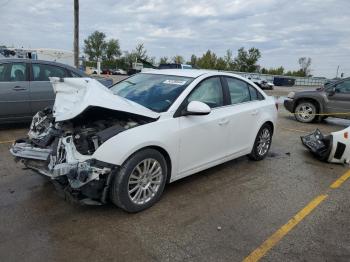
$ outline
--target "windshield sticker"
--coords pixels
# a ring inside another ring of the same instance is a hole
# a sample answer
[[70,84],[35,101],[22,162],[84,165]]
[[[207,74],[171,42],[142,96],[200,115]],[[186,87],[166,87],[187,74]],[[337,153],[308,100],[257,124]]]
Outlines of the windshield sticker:
[[175,85],[183,85],[188,81],[180,80],[166,80],[162,83],[166,84]]

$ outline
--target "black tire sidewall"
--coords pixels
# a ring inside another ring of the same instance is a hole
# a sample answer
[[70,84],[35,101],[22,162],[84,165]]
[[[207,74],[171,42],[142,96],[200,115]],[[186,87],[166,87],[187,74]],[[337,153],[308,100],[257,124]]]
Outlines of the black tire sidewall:
[[[115,176],[114,180],[113,180],[110,194],[112,202],[121,208],[128,212],[132,213],[141,211],[150,207],[158,201],[164,189],[166,183],[167,177],[167,164],[165,159],[163,155],[158,151],[154,149],[148,148],[150,149],[144,149],[135,153],[127,160],[125,162]],[[133,203],[129,197],[128,192],[128,185],[129,177],[136,166],[138,164],[142,161],[148,158],[152,158],[157,160],[161,166],[163,175],[163,179],[158,191],[154,197],[148,202],[144,204],[140,205]]]
[[[256,137],[252,151],[250,155],[249,156],[252,160],[259,161],[265,158],[267,155],[271,147],[272,141],[272,137],[273,137],[272,133],[272,129],[270,125],[266,124],[264,124],[259,130]],[[270,140],[269,147],[267,151],[264,155],[260,155],[257,151],[257,148],[260,134],[262,133],[265,128],[266,130],[266,127],[269,131],[270,136]]]

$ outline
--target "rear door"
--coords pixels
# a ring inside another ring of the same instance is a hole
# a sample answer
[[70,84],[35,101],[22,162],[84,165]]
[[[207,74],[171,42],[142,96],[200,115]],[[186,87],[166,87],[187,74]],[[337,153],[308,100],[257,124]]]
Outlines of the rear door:
[[51,107],[54,103],[55,97],[52,86],[50,82],[49,77],[58,77],[63,78],[68,76],[65,68],[50,64],[40,63],[32,63],[31,65],[32,71],[30,85],[30,103],[32,114],[34,114],[39,111],[47,107]]
[[228,142],[229,146],[229,155],[241,155],[242,153],[246,153],[251,150],[251,148],[254,142],[258,131],[260,127],[258,125],[261,114],[261,100],[265,98],[256,89],[248,83],[240,79],[232,77],[224,77],[227,87],[230,99],[231,105],[227,107],[230,114]]
[[31,116],[30,104],[29,99],[29,70],[27,62],[15,62],[13,63],[0,63],[0,120],[4,120],[9,119],[13,120],[18,118],[19,119]]
[[[328,93],[327,111],[330,113],[348,113],[350,114],[350,79],[348,79],[344,81],[339,83],[335,86],[335,93]],[[350,115],[347,114],[345,115],[336,115],[336,116],[344,118],[350,118]]]

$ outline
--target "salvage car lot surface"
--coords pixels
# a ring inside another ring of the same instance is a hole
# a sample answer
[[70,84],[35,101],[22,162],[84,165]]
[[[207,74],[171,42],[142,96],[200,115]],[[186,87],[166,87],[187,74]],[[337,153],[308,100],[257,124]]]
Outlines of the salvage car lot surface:
[[44,260],[57,261],[68,260],[83,261],[88,259],[94,261],[241,261],[260,245],[314,198],[327,191],[329,197],[303,220],[266,254],[261,261],[350,261],[350,201],[350,181],[346,181],[339,189],[328,192],[330,184],[347,171],[348,167],[319,162],[302,146],[299,136],[318,128],[324,133],[340,130],[350,125],[349,121],[331,119],[319,124],[304,124],[296,122],[284,109],[280,108],[278,127],[276,131],[269,157],[262,162],[253,162],[244,157],[210,169],[166,186],[162,200],[152,208],[138,214],[128,214],[112,205],[94,207],[90,206],[80,206],[65,201],[55,192],[54,187],[48,180],[29,170],[22,170],[20,164],[16,164],[8,151],[8,141],[25,135],[28,127],[24,125],[4,127],[0,130],[0,201],[0,261],[33,261]]

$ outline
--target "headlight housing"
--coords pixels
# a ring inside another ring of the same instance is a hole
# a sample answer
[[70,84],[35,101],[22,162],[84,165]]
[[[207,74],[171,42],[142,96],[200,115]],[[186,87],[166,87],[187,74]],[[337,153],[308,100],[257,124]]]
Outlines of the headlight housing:
[[291,99],[294,99],[295,93],[296,92],[290,92],[287,97]]

